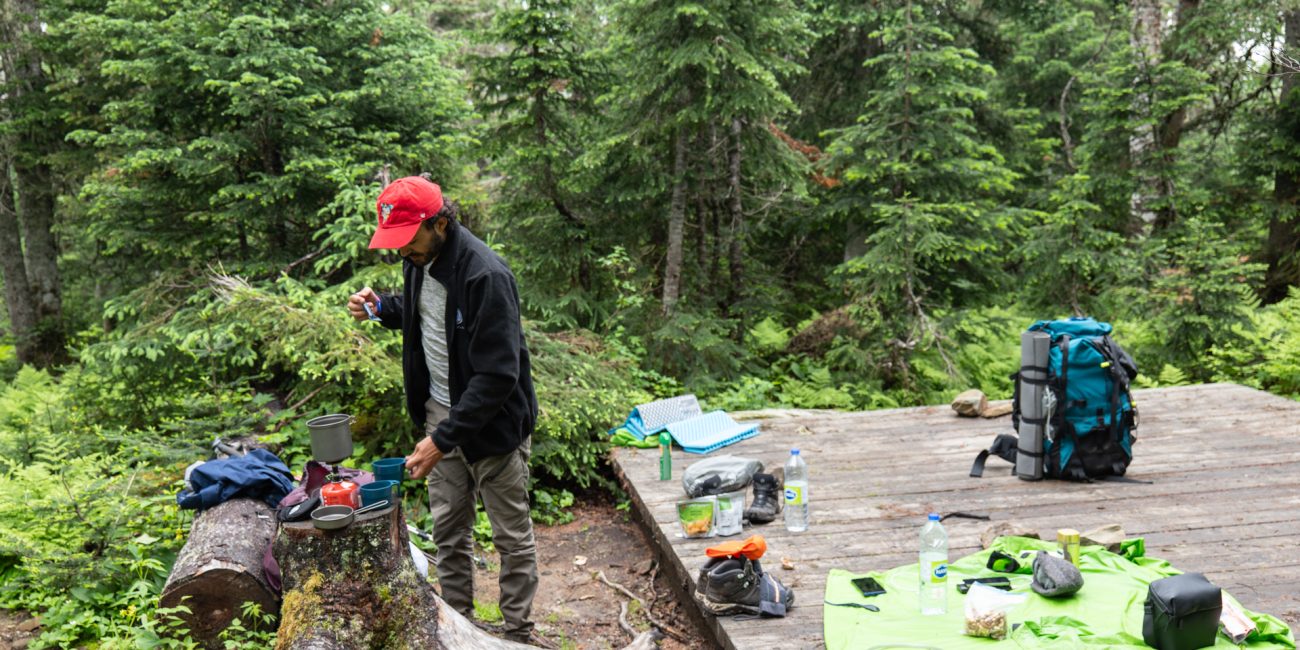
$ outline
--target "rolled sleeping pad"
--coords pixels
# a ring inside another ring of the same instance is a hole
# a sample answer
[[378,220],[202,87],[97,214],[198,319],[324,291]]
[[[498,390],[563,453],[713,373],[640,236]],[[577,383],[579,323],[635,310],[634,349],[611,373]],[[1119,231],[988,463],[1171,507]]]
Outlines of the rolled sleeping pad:
[[1051,342],[1051,336],[1047,333],[1035,331],[1023,333],[1021,339],[1021,359],[1019,395],[1020,424],[1018,448],[1016,458],[1016,475],[1023,480],[1041,480],[1044,475],[1043,443],[1046,424],[1044,414],[1043,395],[1046,390],[1047,369]]

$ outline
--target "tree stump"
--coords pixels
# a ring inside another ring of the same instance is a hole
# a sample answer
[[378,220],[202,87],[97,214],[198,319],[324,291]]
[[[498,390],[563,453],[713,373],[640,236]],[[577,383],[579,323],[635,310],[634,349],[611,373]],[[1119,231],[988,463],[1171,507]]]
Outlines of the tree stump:
[[273,550],[281,568],[284,592],[276,650],[338,650],[362,648],[457,648],[473,650],[527,648],[486,634],[448,606],[435,593],[429,583],[418,574],[410,555],[405,519],[398,506],[361,515],[350,526],[337,530],[319,530],[309,521],[282,525]]
[[256,602],[265,613],[275,614],[279,602],[263,576],[262,559],[276,529],[274,511],[263,502],[251,499],[233,499],[201,513],[194,521],[187,541],[178,556],[160,597],[160,607],[169,608],[184,604],[192,613],[178,615],[186,624],[192,638],[208,647],[221,647],[217,637],[239,613],[244,602]]

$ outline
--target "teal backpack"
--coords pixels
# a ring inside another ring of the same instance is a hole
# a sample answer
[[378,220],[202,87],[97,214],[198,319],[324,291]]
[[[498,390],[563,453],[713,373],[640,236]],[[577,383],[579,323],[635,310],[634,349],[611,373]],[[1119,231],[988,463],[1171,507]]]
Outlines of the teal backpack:
[[[1138,424],[1138,416],[1130,391],[1130,383],[1138,374],[1136,363],[1110,336],[1112,325],[1089,318],[1077,317],[1063,320],[1035,322],[1028,330],[1049,333],[1051,340],[1046,384],[1056,404],[1046,417],[1046,432],[1043,444],[1044,473],[1047,477],[1083,481],[1112,476],[1123,476],[1133,457],[1134,432]],[[1022,380],[1016,372],[1016,394],[1013,400],[1013,423],[1018,433],[1023,419],[1019,411],[1019,388]]]
[[[1018,434],[1022,424],[1046,425],[1043,443],[1043,473],[1045,477],[1081,481],[1123,476],[1133,457],[1134,432],[1138,424],[1138,414],[1130,393],[1130,383],[1138,374],[1136,363],[1110,336],[1112,325],[1089,318],[1077,317],[1063,320],[1035,322],[1027,331],[1042,331],[1051,337],[1048,368],[1035,368],[1035,375],[1047,374],[1043,382],[1047,389],[1044,402],[1051,405],[1043,419],[1031,421],[1020,413],[1020,387],[1035,380],[1014,375],[1013,424]],[[995,455],[1015,464],[1019,445],[1015,436],[1000,434],[989,449],[979,453],[969,475],[982,476],[987,456]]]

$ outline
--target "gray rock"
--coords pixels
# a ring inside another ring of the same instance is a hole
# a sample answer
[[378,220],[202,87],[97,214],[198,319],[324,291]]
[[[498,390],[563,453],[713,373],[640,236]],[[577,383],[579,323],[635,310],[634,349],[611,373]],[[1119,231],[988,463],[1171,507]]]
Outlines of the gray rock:
[[1012,536],[1040,539],[1039,533],[1036,531],[1016,522],[1005,521],[994,524],[981,533],[980,538],[983,548],[989,548],[997,537]]
[[972,389],[961,393],[956,397],[952,403],[952,407],[960,416],[973,417],[978,417],[984,410],[987,406],[988,402],[987,398],[979,389]]
[[1013,404],[1008,400],[996,402],[990,402],[986,408],[980,413],[981,417],[989,419],[996,418],[1011,414],[1013,410]]
[[41,626],[39,618],[33,617],[17,625],[16,628],[20,631],[29,633],[35,630]]
[[1080,545],[1099,545],[1103,546],[1112,553],[1120,553],[1120,544],[1126,537],[1125,533],[1119,524],[1108,524],[1080,533]]

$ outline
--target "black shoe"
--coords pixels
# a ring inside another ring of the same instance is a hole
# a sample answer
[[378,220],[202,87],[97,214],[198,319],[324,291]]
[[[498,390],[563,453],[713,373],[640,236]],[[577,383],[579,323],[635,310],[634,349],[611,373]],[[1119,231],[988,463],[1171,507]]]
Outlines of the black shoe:
[[750,505],[746,508],[744,516],[752,524],[765,524],[774,520],[779,511],[782,497],[780,483],[773,474],[757,473],[752,478],[754,496]]
[[701,570],[696,587],[695,598],[706,610],[718,616],[736,614],[782,617],[793,604],[794,593],[774,577],[763,572],[760,563],[742,557],[710,559]]
[[504,633],[504,628],[502,624],[498,623],[491,623],[477,619],[472,616],[467,617],[475,627],[496,637],[501,637]]
[[557,646],[536,632],[536,629],[521,633],[508,633],[503,636],[505,640],[520,644],[543,648],[550,650],[556,650]]

